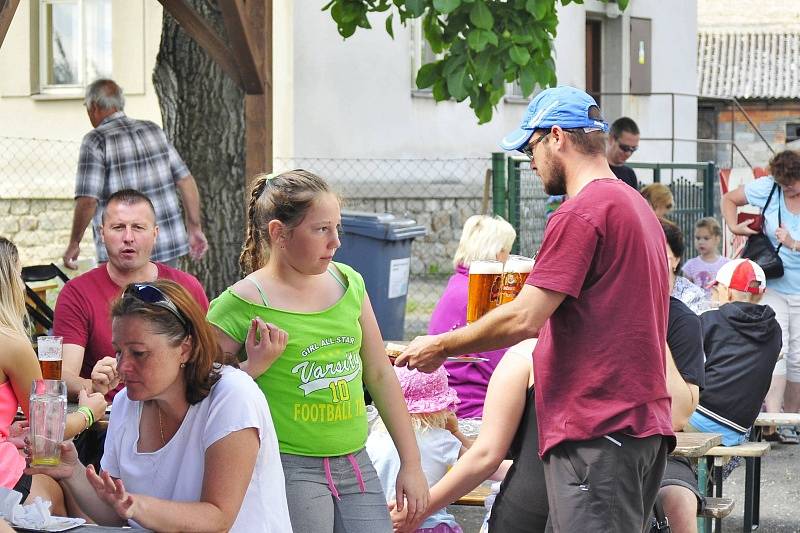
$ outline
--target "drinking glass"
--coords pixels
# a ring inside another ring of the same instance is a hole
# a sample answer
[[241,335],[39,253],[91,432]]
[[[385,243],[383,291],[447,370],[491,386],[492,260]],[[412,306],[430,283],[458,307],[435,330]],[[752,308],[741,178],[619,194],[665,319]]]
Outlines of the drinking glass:
[[66,422],[67,405],[66,382],[59,380],[40,379],[42,380],[33,380],[30,397],[30,435],[32,458],[31,462],[32,466],[55,466],[60,464],[60,458],[61,454],[59,444],[63,441]]
[[47,380],[60,380],[62,369],[62,347],[63,337],[59,336],[41,336],[37,338],[37,352],[43,378]]

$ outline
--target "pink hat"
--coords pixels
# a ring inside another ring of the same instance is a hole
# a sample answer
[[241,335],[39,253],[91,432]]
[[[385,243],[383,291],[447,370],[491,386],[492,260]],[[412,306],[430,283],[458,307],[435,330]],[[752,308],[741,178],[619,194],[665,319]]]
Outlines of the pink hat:
[[724,264],[717,273],[715,282],[724,285],[730,289],[757,294],[763,294],[766,287],[766,277],[762,268],[756,263],[748,259],[734,259]]
[[453,408],[460,401],[455,390],[449,387],[446,370],[442,367],[438,368],[435,372],[428,374],[414,370],[410,370],[405,367],[395,367],[395,371],[410,413],[431,413]]

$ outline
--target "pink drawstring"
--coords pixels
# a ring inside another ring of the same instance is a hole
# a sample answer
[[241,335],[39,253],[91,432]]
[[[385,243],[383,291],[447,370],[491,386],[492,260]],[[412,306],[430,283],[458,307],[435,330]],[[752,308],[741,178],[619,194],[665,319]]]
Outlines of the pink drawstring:
[[323,460],[323,464],[328,485],[329,489],[334,497],[338,500],[340,500],[339,494],[337,489],[332,478],[329,459],[327,456]]
[[366,489],[362,473],[358,464],[353,454],[348,454],[347,456],[350,462],[356,476],[359,486],[361,493],[365,493]]
[[[325,457],[323,460],[324,469],[329,489],[331,493],[337,500],[341,500],[339,494],[332,477],[329,458]],[[365,494],[366,488],[362,473],[356,459],[352,454],[348,454],[347,457],[352,467],[359,485],[360,492]]]

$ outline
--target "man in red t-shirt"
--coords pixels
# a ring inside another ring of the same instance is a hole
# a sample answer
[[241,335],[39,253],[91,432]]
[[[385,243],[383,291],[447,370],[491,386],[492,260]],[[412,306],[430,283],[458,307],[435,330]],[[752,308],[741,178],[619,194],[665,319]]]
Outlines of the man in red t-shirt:
[[555,531],[635,531],[644,529],[658,491],[668,451],[674,444],[669,395],[667,391],[665,351],[669,288],[664,235],[652,210],[636,191],[613,176],[605,156],[605,133],[608,129],[593,98],[578,89],[565,86],[543,91],[532,100],[519,128],[500,142],[504,149],[521,151],[531,158],[531,168],[539,174],[548,195],[568,194],[569,199],[550,217],[534,268],[519,296],[470,325],[452,332],[416,338],[395,363],[431,372],[449,356],[507,347],[532,336],[539,339],[534,351],[535,401],[539,427],[539,453],[544,462],[551,523]]
[[54,335],[63,336],[63,352],[62,375],[67,384],[69,397],[77,397],[79,389],[104,393],[110,403],[115,393],[125,384],[118,384],[115,353],[111,340],[110,306],[128,284],[135,282],[149,282],[158,279],[172,280],[184,287],[204,310],[208,308],[208,300],[200,283],[194,276],[163,264],[150,261],[150,257],[158,235],[154,207],[147,196],[133,189],[125,189],[110,195],[102,220],[101,232],[109,257],[109,261],[69,281],[60,291],[54,314]]

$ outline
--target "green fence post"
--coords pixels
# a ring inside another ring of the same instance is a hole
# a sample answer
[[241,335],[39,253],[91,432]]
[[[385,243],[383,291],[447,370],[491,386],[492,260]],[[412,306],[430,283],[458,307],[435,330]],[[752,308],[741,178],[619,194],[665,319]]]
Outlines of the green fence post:
[[714,190],[716,179],[716,167],[714,162],[708,162],[705,167],[703,188],[704,200],[704,217],[710,217],[714,215]]
[[661,179],[660,178],[660,172],[661,168],[657,163],[656,165],[653,169],[653,182],[656,183],[660,183]]
[[507,186],[508,202],[508,221],[514,228],[517,233],[518,237],[514,242],[512,249],[512,253],[519,254],[519,237],[521,229],[520,224],[520,200],[521,202],[520,167],[519,162],[511,158],[508,158],[508,182]]
[[492,199],[493,213],[506,219],[506,176],[505,167],[506,155],[502,152],[494,152],[492,155]]

